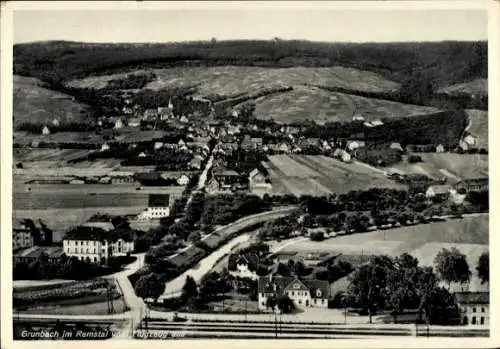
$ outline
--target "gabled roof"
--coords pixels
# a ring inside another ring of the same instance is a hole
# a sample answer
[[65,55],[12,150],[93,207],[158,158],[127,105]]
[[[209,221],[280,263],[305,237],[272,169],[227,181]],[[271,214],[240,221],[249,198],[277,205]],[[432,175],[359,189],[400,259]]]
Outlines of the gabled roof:
[[307,279],[303,281],[304,283],[308,288],[310,290],[311,298],[329,298],[330,294],[330,286],[328,282],[329,281],[323,280],[311,279]]
[[489,292],[455,292],[455,297],[458,303],[461,304],[488,304],[490,303],[490,299]]
[[233,177],[238,176],[240,175],[235,171],[233,170],[223,170],[221,171],[219,170],[213,173],[214,176]]
[[447,194],[451,188],[451,186],[449,185],[433,185],[428,188],[428,190],[432,190],[435,194]]

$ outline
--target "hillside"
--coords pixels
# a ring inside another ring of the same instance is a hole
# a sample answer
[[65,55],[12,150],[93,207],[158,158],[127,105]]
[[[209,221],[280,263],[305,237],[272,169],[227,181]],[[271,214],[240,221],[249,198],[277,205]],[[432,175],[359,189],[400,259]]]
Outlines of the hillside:
[[[196,86],[197,94],[201,97],[207,97],[213,95],[223,96],[227,97],[242,94],[249,94],[256,93],[264,89],[306,84],[319,84],[329,86],[353,89],[370,92],[385,92],[398,89],[399,84],[384,78],[372,72],[338,66],[325,68],[310,67],[276,68],[267,68],[230,65],[204,68],[200,67],[164,69],[155,69],[150,71],[156,75],[155,79],[144,87],[156,90],[174,87],[189,87]],[[100,89],[105,87],[110,80],[124,77],[126,73],[96,76],[73,80],[68,83],[70,86],[84,88],[88,87]],[[135,73],[144,72],[141,70],[135,71]]]
[[442,92],[451,95],[461,94],[478,95],[488,95],[488,83],[487,79],[476,79],[463,83],[455,84],[441,89],[437,92]]
[[488,112],[480,110],[465,110],[469,118],[469,127],[466,131],[477,138],[477,148],[483,148],[488,149]]
[[40,81],[34,78],[29,78],[15,75],[13,81],[13,124],[15,129],[25,122],[30,122],[40,124],[50,124],[54,119],[58,119],[61,124],[86,120],[88,113],[88,106],[73,101],[71,96],[60,93],[46,88],[40,87]]
[[397,43],[369,43],[365,44],[275,40],[261,41],[236,41],[172,43],[154,44],[95,44],[59,41],[19,44],[14,46],[14,70],[16,74],[36,77],[46,81],[69,80],[76,77],[84,77],[90,74],[105,74],[139,67],[146,68],[162,68],[186,66],[214,66],[229,65],[275,67],[324,67],[341,66],[371,71],[379,74],[392,81],[403,82],[407,77],[408,72],[417,69],[423,72],[427,79],[439,88],[469,81],[478,78],[487,78],[487,42],[479,42]]
[[294,90],[262,97],[256,100],[256,108],[254,114],[257,118],[267,119],[271,118],[277,122],[289,123],[298,121],[311,120],[318,122],[345,122],[352,121],[352,117],[356,114],[362,115],[368,121],[379,120],[383,118],[398,118],[432,113],[438,111],[436,108],[393,102],[380,99],[360,97],[355,95],[331,92],[314,87],[294,86]]

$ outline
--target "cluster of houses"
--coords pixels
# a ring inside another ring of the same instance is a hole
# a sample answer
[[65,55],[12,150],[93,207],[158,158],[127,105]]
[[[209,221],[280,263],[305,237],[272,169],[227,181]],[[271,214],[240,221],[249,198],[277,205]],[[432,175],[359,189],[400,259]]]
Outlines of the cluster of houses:
[[432,199],[441,200],[441,201],[455,198],[460,195],[464,195],[471,192],[480,192],[489,190],[489,178],[473,178],[471,179],[466,179],[462,180],[455,184],[444,184],[432,185],[428,187],[425,194],[427,198]]

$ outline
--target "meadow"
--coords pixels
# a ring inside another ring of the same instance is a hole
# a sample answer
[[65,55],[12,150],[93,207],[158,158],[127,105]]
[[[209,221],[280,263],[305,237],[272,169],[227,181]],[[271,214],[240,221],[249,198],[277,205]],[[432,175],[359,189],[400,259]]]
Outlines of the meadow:
[[60,123],[73,122],[85,122],[89,121],[88,111],[89,106],[73,101],[71,96],[60,93],[40,86],[41,82],[38,79],[14,75],[13,82],[13,125],[15,129],[24,122],[30,122],[50,125],[56,117]]
[[450,248],[455,247],[466,255],[473,276],[470,287],[476,289],[483,287],[478,280],[475,270],[479,256],[489,250],[489,218],[487,214],[472,216],[466,216],[461,219],[402,227],[385,230],[379,230],[370,232],[339,236],[319,242],[309,240],[288,244],[283,248],[282,252],[317,252],[340,253],[347,256],[348,260],[353,260],[354,255],[366,261],[372,255],[385,254],[391,256],[398,256],[405,252],[411,254],[419,259],[421,265],[432,266],[436,254],[443,248]]

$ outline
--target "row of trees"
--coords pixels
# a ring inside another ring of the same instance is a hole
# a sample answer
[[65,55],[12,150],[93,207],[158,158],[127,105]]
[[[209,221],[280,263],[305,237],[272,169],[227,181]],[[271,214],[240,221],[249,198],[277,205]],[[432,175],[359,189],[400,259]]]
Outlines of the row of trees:
[[[423,267],[419,265],[418,259],[406,253],[396,258],[385,256],[375,256],[367,263],[360,265],[349,277],[350,283],[346,293],[340,296],[345,306],[361,309],[370,316],[370,323],[376,311],[391,310],[396,322],[398,315],[407,310],[418,310],[420,321],[424,311],[428,321],[432,323],[458,319],[459,313],[454,299],[449,291],[451,283],[464,284],[470,282],[471,274],[465,255],[453,247],[451,250],[444,249],[437,254],[434,261],[437,274],[435,274],[432,267]],[[484,254],[480,257],[477,269],[480,277],[485,282],[489,281],[488,255]],[[439,280],[448,283],[448,290],[439,285]]]

